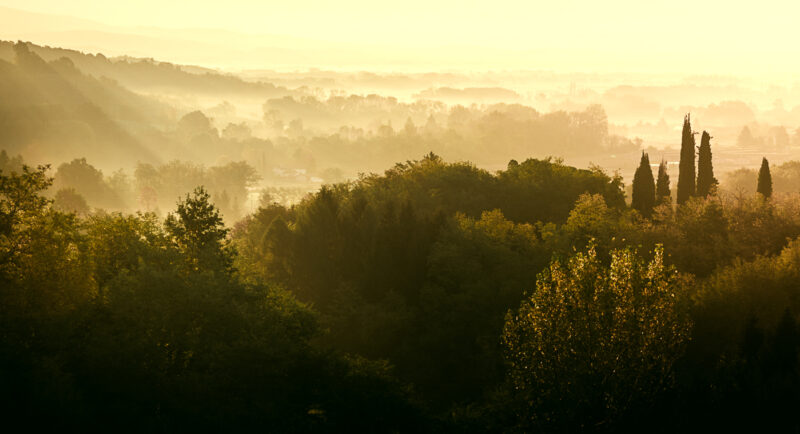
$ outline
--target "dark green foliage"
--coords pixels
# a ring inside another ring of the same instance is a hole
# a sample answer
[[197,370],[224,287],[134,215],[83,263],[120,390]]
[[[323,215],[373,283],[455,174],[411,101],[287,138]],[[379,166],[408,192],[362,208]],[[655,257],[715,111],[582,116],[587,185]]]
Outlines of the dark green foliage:
[[172,241],[189,261],[187,265],[193,270],[215,270],[220,269],[229,270],[233,262],[233,254],[226,242],[227,229],[225,228],[219,212],[210,202],[209,194],[202,187],[198,187],[191,195],[187,194],[184,200],[178,203],[176,213],[168,215],[164,224],[166,232],[172,237]]
[[[687,200],[677,212],[666,204],[655,207],[649,220],[625,207],[620,179],[595,170],[580,170],[552,160],[526,160],[494,175],[466,163],[447,163],[434,154],[349,183],[326,186],[291,208],[269,203],[228,230],[209,193],[202,188],[184,197],[165,221],[154,214],[126,215],[96,211],[84,216],[58,211],[71,201],[59,196],[53,203],[41,195],[51,184],[44,166],[33,170],[0,153],[0,413],[9,424],[25,423],[28,430],[166,432],[184,431],[343,432],[609,432],[678,431],[797,431],[800,382],[798,328],[800,312],[800,243],[800,217],[796,198],[780,196],[767,201],[751,197],[729,199],[721,195]],[[141,165],[142,179],[159,172]],[[175,164],[173,174],[197,173]]]
[[646,217],[650,217],[655,203],[656,192],[655,184],[649,160],[649,156],[643,152],[639,166],[636,171],[634,176],[632,188],[632,198],[631,207],[639,212]]
[[406,388],[395,380],[386,364],[315,347],[312,341],[322,336],[316,313],[283,290],[262,284],[246,284],[229,267],[234,257],[218,214],[201,188],[178,204],[178,210],[163,225],[152,215],[97,214],[84,221],[54,211],[40,194],[50,183],[43,168],[35,170],[24,168],[21,174],[0,175],[0,216],[4,225],[0,240],[0,353],[0,411],[8,427],[24,424],[28,430],[103,431],[110,427],[125,432],[265,431],[270,432],[380,432],[417,431],[424,419],[409,400]]
[[[519,302],[522,295],[521,289],[535,283],[535,272],[546,264],[549,256],[532,225],[515,224],[505,219],[498,210],[483,213],[479,221],[460,216],[444,230],[428,256],[429,277],[422,288],[420,311],[416,313],[419,323],[418,330],[426,336],[419,344],[419,356],[412,361],[406,356],[402,358],[403,364],[413,363],[416,372],[414,380],[428,396],[442,403],[449,401],[464,403],[476,402],[503,378],[501,353],[496,332],[501,329],[505,310]],[[452,379],[454,383],[442,382],[444,378]]]
[[[461,411],[474,410],[503,378],[501,350],[495,337],[506,310],[517,305],[552,256],[562,257],[593,242],[600,261],[610,261],[614,249],[640,244],[647,250],[663,242],[666,262],[683,271],[705,276],[739,256],[748,258],[780,251],[787,237],[800,236],[800,223],[791,214],[792,205],[771,210],[759,208],[749,202],[726,204],[719,201],[690,200],[678,214],[669,207],[657,207],[650,222],[642,222],[625,209],[618,181],[591,171],[581,171],[553,161],[528,160],[494,176],[465,164],[447,164],[434,155],[398,166],[381,176],[370,176],[352,184],[329,186],[291,209],[269,205],[237,228],[233,237],[242,254],[236,265],[250,280],[276,280],[320,311],[323,326],[331,331],[325,344],[369,357],[389,359],[401,381],[411,383],[418,394],[435,412],[451,409],[461,415],[456,423],[484,425]],[[486,417],[505,417],[484,407]],[[495,206],[496,211],[474,213]],[[515,224],[508,214],[520,216]],[[579,191],[595,191],[571,197]],[[569,211],[564,218],[559,206]]]
[[770,171],[769,164],[766,158],[763,158],[761,166],[759,171],[758,178],[757,193],[761,194],[764,198],[769,199],[772,195],[773,188],[772,181],[772,177]]
[[681,143],[679,174],[677,189],[677,204],[682,205],[691,197],[695,196],[696,192],[695,184],[696,180],[695,175],[695,143],[694,134],[691,129],[690,116],[687,114],[684,120]]
[[712,161],[712,155],[710,145],[711,136],[704,130],[701,138],[701,144],[698,150],[697,185],[696,196],[704,198],[715,192],[718,182],[714,176]]
[[661,164],[660,162],[656,183],[656,204],[671,204],[671,198],[670,179],[667,170],[667,163],[662,159]]
[[579,170],[557,161],[529,159],[494,176],[465,163],[448,164],[432,153],[421,160],[397,165],[383,176],[372,175],[350,185],[327,186],[293,209],[284,211],[274,207],[261,210],[235,238],[242,251],[255,252],[237,267],[251,275],[276,279],[322,312],[325,323],[331,329],[329,344],[363,355],[391,360],[403,380],[410,381],[439,409],[460,401],[473,401],[489,391],[502,375],[500,351],[495,337],[507,308],[518,303],[524,285],[531,283],[552,252],[542,245],[540,232],[551,228],[537,221],[565,222],[576,200],[589,191],[613,213],[625,209],[620,178],[611,178],[596,170]]
[[564,222],[578,197],[585,193],[602,195],[609,206],[618,209],[625,208],[625,201],[622,189],[622,179],[618,176],[610,177],[598,168],[584,170],[565,165],[561,160],[545,159],[545,160],[529,159],[497,175],[500,201],[497,205],[511,221],[534,223],[538,221],[549,222]]
[[726,263],[734,257],[730,247],[731,227],[729,219],[731,213],[726,213],[721,203],[717,201],[704,201],[693,199],[686,203],[668,219],[664,219],[654,228],[657,242],[662,242],[667,252],[671,253],[671,261],[682,271],[704,276],[709,274],[719,263]]
[[[780,255],[773,257],[761,257],[752,262],[741,262],[717,272],[700,288],[694,310],[695,326],[691,343],[686,353],[680,389],[678,409],[695,428],[703,429],[710,428],[736,431],[766,429],[774,431],[794,431],[800,428],[800,423],[793,409],[800,405],[800,365],[798,361],[799,340],[797,318],[799,312],[800,244],[794,240]],[[704,403],[702,410],[696,406]]]

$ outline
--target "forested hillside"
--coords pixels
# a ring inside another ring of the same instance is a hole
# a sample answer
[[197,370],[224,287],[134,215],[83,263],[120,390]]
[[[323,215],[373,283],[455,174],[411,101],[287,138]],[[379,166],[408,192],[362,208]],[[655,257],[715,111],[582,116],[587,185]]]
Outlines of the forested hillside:
[[[127,58],[116,58],[110,59],[100,53],[93,55],[74,50],[23,43],[32,52],[47,62],[57,61],[63,58],[69,59],[74,66],[85,73],[98,78],[103,77],[113,80],[128,88],[151,92],[177,90],[188,93],[217,95],[230,97],[243,96],[262,99],[293,94],[288,89],[261,82],[255,83],[245,81],[233,75],[225,75],[209,69],[183,66],[149,59]],[[0,41],[0,59],[13,62],[15,58],[15,43],[10,41]]]
[[40,159],[70,159],[78,155],[86,156],[104,164],[120,165],[127,161],[159,161],[161,157],[156,152],[159,136],[158,127],[167,123],[174,114],[169,108],[133,93],[108,80],[94,78],[79,71],[70,60],[63,58],[49,63],[30,51],[26,44],[16,44],[13,49],[15,54],[14,64],[0,59],[0,127],[4,149],[13,154],[21,153]]

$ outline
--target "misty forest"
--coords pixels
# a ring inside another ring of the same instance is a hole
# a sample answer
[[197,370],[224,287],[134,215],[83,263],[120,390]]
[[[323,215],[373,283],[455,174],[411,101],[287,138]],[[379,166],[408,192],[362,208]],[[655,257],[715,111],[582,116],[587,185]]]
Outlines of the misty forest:
[[[539,433],[613,432],[800,432],[800,86],[701,74],[668,80],[655,74],[553,72],[545,69],[225,68],[85,49],[75,33],[63,32],[63,45],[18,39],[48,33],[0,33],[0,410],[7,432]],[[1,20],[55,28],[58,17],[0,8]],[[270,57],[253,58],[253,65],[270,68]]]

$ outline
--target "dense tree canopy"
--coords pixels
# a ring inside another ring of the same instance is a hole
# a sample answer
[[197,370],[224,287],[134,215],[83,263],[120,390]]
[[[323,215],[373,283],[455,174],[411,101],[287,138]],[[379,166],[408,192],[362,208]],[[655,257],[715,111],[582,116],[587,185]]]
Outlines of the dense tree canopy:
[[53,210],[41,193],[50,184],[44,169],[24,168],[21,174],[0,175],[0,208],[3,224],[0,239],[0,303],[3,338],[0,350],[3,414],[14,425],[27,415],[29,428],[101,429],[114,426],[125,431],[265,430],[282,432],[406,430],[422,417],[383,364],[314,348],[310,341],[321,334],[315,313],[283,290],[261,284],[245,284],[230,268],[233,253],[218,215],[202,188],[178,204],[178,211],[162,225],[153,215],[96,214],[85,220]]
[[[677,211],[664,199],[647,219],[626,205],[621,180],[595,169],[581,170],[554,159],[513,162],[494,174],[465,162],[451,163],[430,154],[353,182],[327,185],[292,207],[266,202],[232,227],[226,226],[210,192],[201,186],[188,195],[177,193],[175,210],[166,216],[85,210],[67,188],[47,199],[51,182],[45,166],[33,170],[6,156],[0,174],[0,384],[4,385],[2,408],[9,420],[33,419],[35,428],[103,429],[124,422],[128,431],[414,432],[437,431],[642,431],[656,420],[668,431],[712,426],[731,409],[753,408],[718,426],[754,426],[768,413],[778,429],[799,426],[791,412],[800,378],[797,355],[797,241],[800,236],[800,204],[795,197],[717,196],[690,198]],[[135,178],[157,180],[161,169],[143,164]],[[177,164],[166,173],[201,173]]]

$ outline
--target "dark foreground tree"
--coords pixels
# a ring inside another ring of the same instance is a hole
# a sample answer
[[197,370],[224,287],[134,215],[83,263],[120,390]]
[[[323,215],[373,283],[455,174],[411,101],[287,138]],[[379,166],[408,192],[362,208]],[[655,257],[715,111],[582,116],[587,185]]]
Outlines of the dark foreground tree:
[[768,160],[765,158],[763,158],[761,167],[760,167],[758,179],[757,192],[761,194],[765,198],[770,198],[773,190],[772,181]]
[[696,195],[699,197],[706,197],[711,194],[718,183],[717,179],[714,177],[710,144],[711,137],[708,132],[703,131],[701,139],[701,144],[698,150],[697,186]]
[[639,166],[636,171],[634,176],[632,188],[632,200],[631,207],[640,212],[643,216],[648,217],[651,215],[655,202],[655,184],[649,160],[648,154],[643,152]]
[[45,167],[25,168],[18,174],[0,173],[0,383],[0,417],[9,431],[19,426],[33,432],[98,432],[113,427],[120,432],[420,432],[421,414],[408,398],[408,389],[394,378],[389,365],[315,346],[323,337],[315,312],[285,291],[268,284],[242,281],[230,265],[236,254],[229,247],[217,212],[202,189],[178,204],[178,211],[162,225],[153,214],[126,215],[97,213],[85,219],[56,211],[42,193],[51,185]]
[[677,201],[678,205],[685,203],[689,198],[695,195],[695,141],[690,122],[690,115],[687,114],[684,120],[680,156],[679,175],[677,189]]

